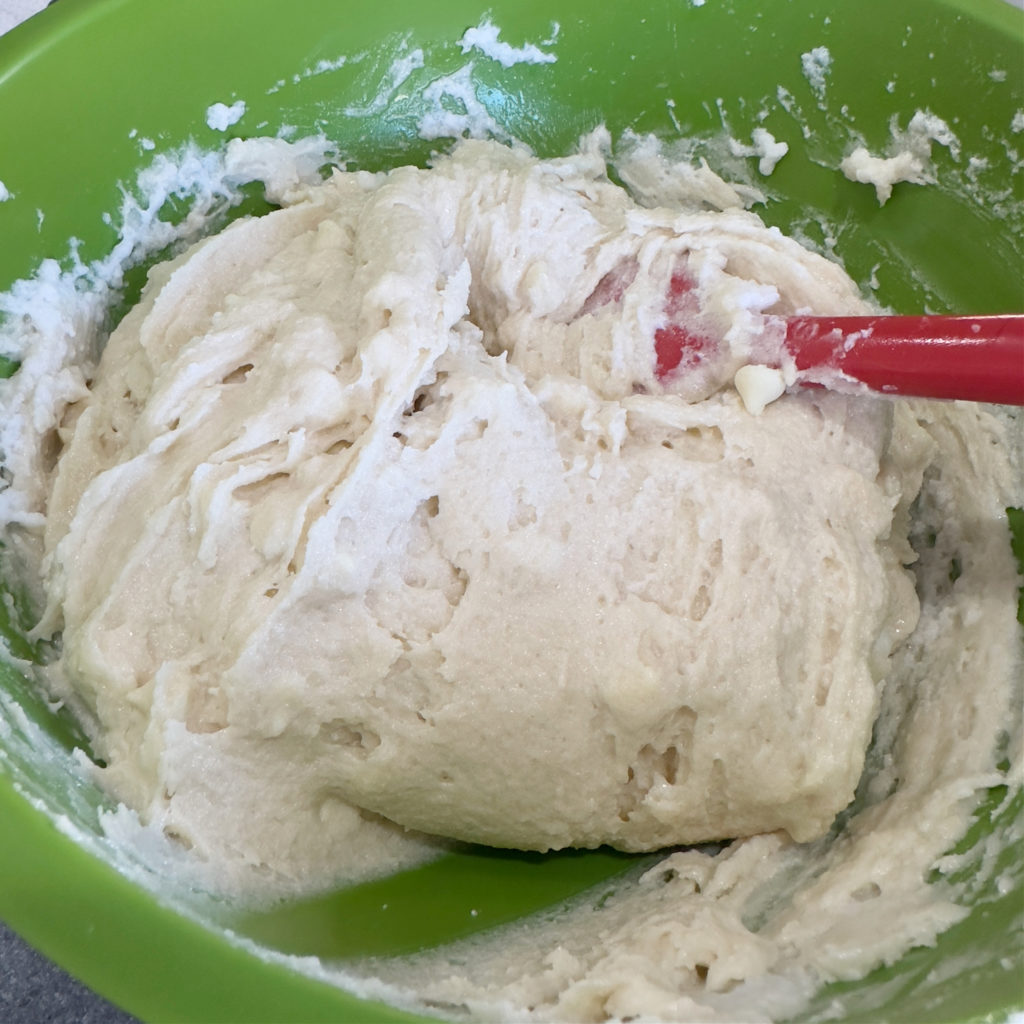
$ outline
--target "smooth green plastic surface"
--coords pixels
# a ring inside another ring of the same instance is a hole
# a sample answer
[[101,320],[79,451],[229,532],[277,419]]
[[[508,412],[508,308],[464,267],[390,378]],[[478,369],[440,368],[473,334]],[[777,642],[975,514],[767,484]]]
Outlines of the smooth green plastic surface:
[[[427,158],[434,147],[416,136],[424,85],[472,61],[475,93],[501,125],[544,155],[560,155],[597,124],[673,136],[711,136],[725,128],[740,140],[761,124],[792,147],[771,178],[749,177],[766,192],[765,219],[839,251],[855,280],[876,283],[880,301],[903,311],[1020,311],[1024,306],[1024,191],[1019,163],[1024,134],[1011,128],[1024,105],[1024,15],[999,0],[762,0],[651,0],[647,3],[597,5],[577,0],[494,2],[395,0],[387,4],[320,0],[63,0],[0,40],[0,177],[15,198],[0,205],[0,291],[33,272],[44,257],[66,258],[72,236],[87,260],[109,251],[116,235],[102,215],[116,211],[121,189],[153,155],[191,138],[208,147],[225,140],[204,121],[209,104],[244,99],[248,108],[228,136],[324,130],[353,164],[374,169]],[[404,953],[490,928],[581,893],[596,900],[645,861],[603,851],[542,857],[469,849],[407,874],[263,914],[208,907],[209,927],[165,905],[64,835],[25,795],[87,828],[105,798],[76,778],[30,762],[0,760],[0,917],[103,994],[150,1021],[396,1021],[411,1018],[261,959],[225,939],[220,923],[280,953],[331,958]],[[1001,1018],[1024,1001],[1020,976],[1000,962],[1018,947],[1024,897],[1019,890],[982,904],[932,949],[915,949],[896,967],[830,991],[851,1021],[879,1019],[866,989],[886,985],[885,1019],[913,1022]],[[958,187],[898,186],[892,202],[880,209],[872,188],[847,181],[834,169],[855,138],[883,150],[894,117],[902,128],[917,109],[929,109],[949,122],[960,142],[959,155],[934,147],[938,178]],[[461,35],[488,13],[511,44],[547,40],[557,63],[504,67],[458,46]],[[12,695],[60,751],[85,743],[73,723],[50,713],[13,670],[0,665],[0,693]],[[422,47],[425,59],[379,113],[359,117],[345,111],[371,101],[395,56]],[[832,57],[823,93],[816,93],[801,67],[801,55],[823,45]],[[976,828],[991,829],[988,815],[1021,816],[1020,803],[1005,807],[994,793]],[[968,973],[943,970],[965,950],[980,954]],[[969,181],[982,201],[964,198]]]

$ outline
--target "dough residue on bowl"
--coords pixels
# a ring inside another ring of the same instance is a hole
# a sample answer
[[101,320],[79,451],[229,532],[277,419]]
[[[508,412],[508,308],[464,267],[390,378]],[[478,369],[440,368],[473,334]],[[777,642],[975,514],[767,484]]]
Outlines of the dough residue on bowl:
[[959,154],[959,141],[945,121],[928,111],[918,110],[910,120],[905,131],[901,131],[895,121],[891,126],[891,140],[886,156],[875,156],[865,145],[858,145],[840,162],[840,170],[851,181],[874,185],[880,207],[890,199],[894,186],[901,181],[921,186],[934,180],[931,170],[931,157],[932,143],[936,142],[948,148],[955,157]]

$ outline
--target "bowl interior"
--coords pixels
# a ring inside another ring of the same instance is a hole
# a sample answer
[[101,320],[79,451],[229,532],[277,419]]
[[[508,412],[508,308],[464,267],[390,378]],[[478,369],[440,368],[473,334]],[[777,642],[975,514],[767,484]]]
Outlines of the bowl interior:
[[[855,19],[840,4],[806,0],[755,6],[711,0],[665,0],[594,7],[577,0],[478,3],[465,0],[339,6],[331,0],[307,0],[283,13],[277,0],[187,0],[157,5],[138,0],[65,0],[0,40],[0,118],[6,138],[0,176],[14,199],[0,204],[0,291],[33,272],[44,257],[66,258],[73,237],[87,260],[108,252],[117,235],[103,215],[118,210],[120,192],[154,156],[192,139],[210,148],[226,138],[205,121],[209,105],[245,100],[245,113],[226,135],[325,132],[352,165],[376,169],[425,160],[446,141],[421,139],[425,87],[448,75],[465,75],[477,100],[504,131],[545,155],[562,155],[601,123],[617,138],[627,131],[696,139],[711,163],[724,158],[723,134],[745,142],[761,126],[791,147],[770,178],[757,175],[754,160],[732,157],[729,167],[765,192],[759,212],[769,222],[840,255],[854,279],[898,311],[1018,312],[1022,303],[1021,111],[1024,107],[1023,16],[997,0],[862,0]],[[133,1012],[151,1019],[289,1020],[405,1019],[397,1010],[365,1003],[300,973],[282,957],[345,958],[406,953],[500,925],[595,887],[596,898],[649,862],[608,851],[537,856],[470,848],[404,874],[263,913],[243,913],[211,901],[173,907],[121,870],[97,823],[106,798],[74,771],[73,748],[88,746],[73,721],[41,701],[16,667],[0,663],[0,876],[0,915],[60,962]],[[893,967],[822,993],[818,1011],[836,1000],[848,1018],[926,1021],[980,1017],[1020,1003],[1020,982],[1001,965],[1020,921],[1021,889],[978,905],[933,948],[914,950]],[[933,147],[937,186],[898,186],[893,201],[881,208],[872,188],[847,181],[836,167],[856,141],[880,152],[919,109],[945,119],[959,145]],[[490,18],[516,47],[528,42],[558,59],[506,66],[459,44],[465,30]],[[964,845],[1022,814],[994,793]],[[36,656],[19,629],[18,594],[0,605],[0,625],[19,658]],[[826,47],[824,79],[808,73],[802,56]],[[224,928],[270,952],[263,957],[225,935]],[[468,113],[449,97],[448,113]],[[255,195],[243,209],[263,209]]]

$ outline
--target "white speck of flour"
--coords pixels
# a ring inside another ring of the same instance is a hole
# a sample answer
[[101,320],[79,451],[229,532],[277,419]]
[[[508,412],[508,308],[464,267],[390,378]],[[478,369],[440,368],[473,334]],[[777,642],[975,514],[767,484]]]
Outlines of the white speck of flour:
[[[465,55],[474,49],[507,68],[517,64],[546,64],[556,62],[557,58],[555,54],[541,50],[538,46],[532,43],[527,43],[520,47],[515,47],[500,40],[500,29],[486,18],[479,25],[469,29],[465,32],[460,41],[461,50]],[[556,24],[550,38],[553,42],[559,30]]]
[[206,123],[211,129],[223,132],[236,123],[243,117],[246,111],[246,104],[244,100],[239,100],[229,106],[221,102],[215,103],[208,107],[206,113]]
[[778,141],[771,133],[762,127],[753,129],[752,136],[752,145],[745,145],[734,139],[729,140],[730,151],[736,156],[751,157],[755,156],[760,158],[758,165],[759,173],[765,176],[772,174],[777,164],[790,151],[787,143]]
[[937,143],[947,148],[954,159],[960,159],[960,142],[944,120],[927,111],[918,110],[911,119],[905,131],[899,130],[897,122],[893,121],[890,128],[892,138],[885,157],[874,155],[863,145],[858,146],[842,160],[839,168],[848,179],[875,186],[879,205],[884,205],[891,196],[894,185],[902,181],[921,186],[934,180],[931,171],[932,142]]
[[376,94],[367,103],[351,105],[345,108],[345,113],[352,117],[362,117],[371,116],[384,110],[399,89],[414,72],[425,66],[425,57],[423,49],[417,48],[407,52],[401,52],[391,63]]
[[801,54],[801,65],[804,76],[819,100],[824,97],[827,76],[831,69],[833,59],[828,47],[820,46]]
[[472,62],[449,75],[432,82],[423,92],[426,110],[420,120],[418,135],[424,139],[470,137],[475,138],[504,137],[504,132],[477,96],[472,74],[474,66]]

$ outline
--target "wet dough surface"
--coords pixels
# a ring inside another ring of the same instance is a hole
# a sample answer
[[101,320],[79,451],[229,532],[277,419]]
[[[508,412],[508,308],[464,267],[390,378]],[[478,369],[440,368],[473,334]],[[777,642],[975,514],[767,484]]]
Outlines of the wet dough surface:
[[[609,180],[593,155],[546,163],[494,143],[467,143],[429,170],[403,168],[385,176],[338,172],[321,187],[294,189],[280,211],[236,224],[153,271],[143,299],[110,338],[89,394],[68,416],[46,527],[51,602],[43,628],[63,628],[62,671],[92,718],[116,793],[209,857],[234,857],[300,875],[328,856],[339,835],[387,828],[362,812],[431,834],[531,850],[610,843],[630,851],[783,829],[798,841],[820,836],[855,793],[894,637],[912,626],[917,604],[901,562],[907,545],[890,529],[904,482],[884,457],[892,426],[887,403],[823,394],[785,397],[754,418],[725,383],[779,316],[797,309],[856,313],[863,305],[844,274],[738,207],[643,208]],[[720,366],[658,380],[653,345],[672,275],[690,279],[700,315],[727,344]]]

